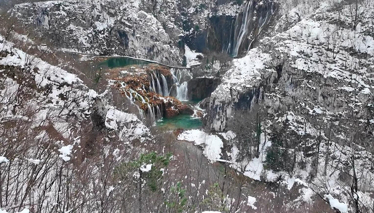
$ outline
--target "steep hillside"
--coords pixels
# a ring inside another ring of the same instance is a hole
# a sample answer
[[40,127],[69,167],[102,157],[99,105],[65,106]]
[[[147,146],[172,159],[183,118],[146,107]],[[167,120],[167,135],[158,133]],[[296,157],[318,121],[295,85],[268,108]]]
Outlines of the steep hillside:
[[[218,131],[232,130],[238,134],[237,141],[231,140],[232,149],[228,155],[236,168],[251,178],[271,181],[282,179],[291,187],[296,179],[309,188],[331,202],[333,196],[347,204],[345,209],[352,211],[359,209],[363,212],[369,212],[371,208],[372,176],[373,178],[371,145],[374,141],[373,132],[374,125],[373,108],[373,67],[374,42],[373,21],[373,2],[352,2],[322,2],[318,8],[309,15],[302,18],[294,9],[287,15],[300,18],[285,31],[263,39],[245,57],[234,60],[233,67],[224,76],[221,84],[212,94],[207,111],[207,124],[209,128]],[[247,131],[252,131],[254,136],[248,135]],[[305,196],[310,192],[305,191]]]
[[222,212],[372,212],[374,200],[373,168],[374,118],[374,2],[370,0],[215,0],[176,0],[114,0],[18,1],[0,0],[0,212]]

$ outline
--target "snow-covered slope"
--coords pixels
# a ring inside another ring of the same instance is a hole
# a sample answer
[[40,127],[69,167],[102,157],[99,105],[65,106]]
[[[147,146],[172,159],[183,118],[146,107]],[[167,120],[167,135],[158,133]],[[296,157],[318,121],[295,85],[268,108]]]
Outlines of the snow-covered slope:
[[[8,42],[0,35],[0,136],[1,144],[0,148],[1,190],[1,204],[3,209],[12,212],[20,211],[24,208],[39,212],[55,212],[53,203],[61,202],[59,195],[62,189],[67,190],[68,184],[62,184],[73,169],[73,165],[80,167],[87,163],[92,161],[91,157],[97,152],[105,152],[105,157],[115,153],[117,161],[122,157],[125,144],[128,152],[133,141],[148,142],[152,139],[149,129],[134,115],[117,110],[107,102],[105,95],[101,95],[92,90],[87,88],[77,76],[59,68],[51,65],[14,47],[14,44]],[[93,177],[101,174],[97,169],[90,169],[90,176]],[[81,198],[76,197],[76,202],[82,202]],[[87,191],[92,190],[91,186],[87,186]],[[66,170],[67,176],[61,177]],[[61,181],[55,181],[59,175]],[[110,148],[104,143],[111,143]],[[73,178],[79,178],[76,173]],[[70,206],[65,211],[74,208]],[[81,167],[81,172],[85,170]],[[30,200],[30,195],[34,200]]]
[[[233,66],[224,76],[221,84],[212,94],[207,112],[207,124],[212,130],[219,131],[233,130],[243,135],[243,129],[239,129],[241,119],[248,119],[247,123],[261,124],[267,135],[259,134],[256,128],[247,134],[247,141],[241,138],[225,141],[233,146],[229,154],[233,166],[251,178],[268,181],[283,181],[291,189],[296,179],[300,185],[305,186],[304,196],[317,193],[325,197],[330,203],[332,208],[342,208],[341,212],[353,211],[358,207],[368,212],[371,207],[371,194],[373,171],[371,166],[374,122],[373,108],[374,98],[373,76],[374,64],[374,39],[373,26],[374,2],[364,1],[356,4],[348,1],[323,1],[307,14],[298,14],[296,9],[279,19],[269,37],[263,38],[245,57],[233,60]],[[269,163],[277,152],[286,163],[278,172]],[[251,134],[258,135],[262,142],[251,141]],[[249,143],[250,155],[243,149],[243,143]],[[302,11],[308,11],[307,3],[299,5]],[[253,116],[244,117],[247,112]],[[293,18],[294,22],[284,23]],[[291,169],[286,166],[294,165]],[[353,184],[358,180],[358,185]]]

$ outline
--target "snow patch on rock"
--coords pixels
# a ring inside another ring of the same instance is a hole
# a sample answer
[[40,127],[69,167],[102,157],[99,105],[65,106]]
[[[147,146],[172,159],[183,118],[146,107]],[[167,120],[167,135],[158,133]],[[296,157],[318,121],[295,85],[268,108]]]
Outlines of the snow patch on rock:
[[189,130],[182,133],[178,136],[178,140],[183,140],[192,142],[196,145],[198,145],[204,147],[204,155],[212,162],[216,161],[220,158],[221,150],[223,147],[223,143],[221,139],[218,136],[206,133],[204,131],[200,130]]

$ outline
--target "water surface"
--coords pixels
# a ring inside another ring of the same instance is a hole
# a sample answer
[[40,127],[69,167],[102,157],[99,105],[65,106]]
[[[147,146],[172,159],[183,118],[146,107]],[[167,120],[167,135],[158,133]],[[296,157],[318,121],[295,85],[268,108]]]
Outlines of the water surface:
[[146,61],[131,58],[125,57],[111,57],[100,64],[101,66],[105,66],[112,69],[113,68],[123,67],[133,65],[145,65],[151,63]]
[[171,118],[164,118],[158,121],[156,125],[161,128],[164,129],[172,130],[179,129],[198,129],[202,127],[202,123],[201,119],[192,117],[189,115],[178,115],[178,116]]

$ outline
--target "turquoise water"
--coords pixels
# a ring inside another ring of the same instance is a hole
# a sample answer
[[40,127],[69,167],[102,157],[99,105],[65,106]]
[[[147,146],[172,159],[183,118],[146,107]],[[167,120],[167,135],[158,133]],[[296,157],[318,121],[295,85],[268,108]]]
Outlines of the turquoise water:
[[123,57],[112,57],[114,58],[110,58],[105,61],[101,63],[101,65],[106,66],[112,69],[112,68],[123,67],[131,65],[145,65],[150,63],[148,62],[131,58]]
[[171,118],[164,118],[158,121],[157,124],[158,127],[164,128],[172,130],[179,129],[197,129],[202,127],[202,123],[201,119],[194,118],[189,115],[178,115],[178,116]]

